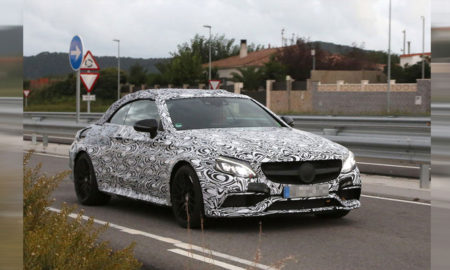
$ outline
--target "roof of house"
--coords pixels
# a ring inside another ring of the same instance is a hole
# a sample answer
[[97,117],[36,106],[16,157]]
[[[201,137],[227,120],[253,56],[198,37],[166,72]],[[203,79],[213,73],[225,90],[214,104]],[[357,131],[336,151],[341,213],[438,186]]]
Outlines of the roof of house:
[[[270,60],[270,56],[277,52],[278,48],[268,48],[270,49],[265,49],[253,52],[249,52],[246,57],[242,57],[242,58],[238,55],[229,57],[211,62],[211,67],[224,68],[231,68],[251,66],[262,66]],[[202,65],[205,67],[208,67],[208,63]]]
[[[415,53],[413,54],[406,54],[400,55],[400,58],[403,58],[417,56],[421,56],[422,54],[423,53]],[[424,55],[431,56],[431,52],[425,52],[424,54],[423,52]]]

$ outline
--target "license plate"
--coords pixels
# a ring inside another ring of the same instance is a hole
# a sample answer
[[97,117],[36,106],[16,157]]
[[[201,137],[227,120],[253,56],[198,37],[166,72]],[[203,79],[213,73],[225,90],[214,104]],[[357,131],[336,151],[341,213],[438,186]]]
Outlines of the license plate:
[[329,184],[315,184],[313,185],[288,185],[284,187],[283,193],[283,197],[286,198],[313,197],[318,197],[325,196],[329,195]]

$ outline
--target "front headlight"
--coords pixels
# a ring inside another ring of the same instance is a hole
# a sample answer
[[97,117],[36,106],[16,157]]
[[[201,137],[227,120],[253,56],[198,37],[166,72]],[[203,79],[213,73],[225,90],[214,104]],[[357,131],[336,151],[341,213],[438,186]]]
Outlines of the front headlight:
[[356,164],[354,157],[354,155],[350,150],[346,159],[343,164],[342,168],[341,173],[347,173],[351,171],[355,168]]
[[231,158],[220,157],[216,159],[216,163],[215,168],[219,171],[224,173],[233,175],[239,177],[248,178],[252,178],[256,177],[256,173],[250,168],[250,166],[238,160],[231,159]]

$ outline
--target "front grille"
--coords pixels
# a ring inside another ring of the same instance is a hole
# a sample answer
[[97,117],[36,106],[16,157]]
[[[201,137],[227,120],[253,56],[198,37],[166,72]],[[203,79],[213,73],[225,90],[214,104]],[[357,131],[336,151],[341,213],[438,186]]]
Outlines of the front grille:
[[271,181],[283,184],[313,184],[327,182],[332,180],[338,177],[340,173],[342,165],[342,160],[319,160],[317,161],[285,162],[269,162],[261,164],[261,168],[266,177]]
[[246,194],[244,195],[229,195],[222,204],[221,207],[249,207],[254,206],[268,197],[268,195]]
[[309,209],[325,207],[334,206],[340,206],[339,202],[334,199],[312,199],[310,200],[297,200],[279,201],[275,202],[270,206],[266,209],[266,211],[289,210],[296,210]]

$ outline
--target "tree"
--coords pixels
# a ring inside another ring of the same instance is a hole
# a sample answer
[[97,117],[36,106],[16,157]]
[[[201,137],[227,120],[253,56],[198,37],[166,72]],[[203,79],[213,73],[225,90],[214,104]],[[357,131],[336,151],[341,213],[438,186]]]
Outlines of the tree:
[[135,85],[140,85],[145,83],[147,78],[147,71],[138,63],[136,63],[130,67],[129,76],[129,82]]
[[[397,83],[416,83],[416,80],[422,78],[422,62],[419,62],[411,66],[407,65],[404,68],[399,65],[395,64],[391,65],[391,79],[395,79]],[[430,67],[429,63],[425,60],[425,78],[430,78]],[[385,74],[387,74],[387,66],[385,66],[384,71]]]
[[[305,41],[305,39],[298,39],[296,45],[284,47],[278,51],[276,58],[280,63],[286,67],[286,71],[290,76],[296,80],[305,80],[310,77],[310,72],[312,68],[312,58],[311,51],[314,47],[311,43]],[[325,52],[319,47],[315,47],[316,66],[319,69],[323,69],[326,65],[325,56]]]
[[[33,91],[33,99],[29,101],[35,104],[40,104],[50,102],[53,100],[57,100],[61,98],[74,97],[76,96],[76,78],[74,73],[69,73],[64,80],[55,82],[42,89]],[[96,95],[97,99],[102,100],[113,100],[117,98],[117,68],[108,68],[100,70],[99,80],[98,81],[91,92]],[[127,83],[127,76],[125,72],[121,70],[121,84]],[[82,94],[86,93],[86,89],[81,84],[81,92]]]
[[[100,70],[99,78],[96,84],[93,89],[93,93],[96,94],[97,98],[102,99],[113,100],[117,98],[117,68],[108,68]],[[121,70],[120,75],[120,84],[125,84],[128,80],[127,74]]]
[[269,62],[265,63],[264,67],[263,68],[263,76],[264,80],[269,80],[284,81],[286,77],[287,73],[287,69],[285,65],[284,65],[280,62],[276,60],[276,56],[272,55],[270,58]]
[[[364,50],[364,44],[358,46],[355,42],[350,49],[343,50],[339,53],[333,54],[322,49],[319,42],[309,42],[308,40],[300,38],[297,41],[296,45],[284,47],[277,52],[276,60],[286,67],[287,73],[296,80],[305,80],[310,78],[310,72],[312,68],[312,63],[313,59],[310,51],[314,48],[315,52],[316,69],[323,70],[374,70],[378,68],[378,64],[382,64],[387,62],[387,53],[379,51],[370,51]],[[399,60],[398,55],[391,55],[391,61],[398,64]]]
[[243,82],[245,90],[258,90],[259,87],[262,86],[264,80],[263,77],[263,69],[257,68],[258,67],[248,66],[250,67],[242,68],[238,68],[239,73],[235,72],[231,73],[232,77],[232,81],[239,82]]
[[[158,63],[156,66],[162,75],[149,75],[146,80],[150,85],[155,84],[172,84],[180,86],[185,83],[192,85],[199,83],[207,83],[208,77],[208,68],[202,68],[202,64],[209,62],[209,39],[203,36],[196,34],[193,39],[178,46],[177,51],[172,53],[172,59],[164,63]],[[222,59],[230,56],[239,54],[239,45],[236,45],[234,39],[228,39],[223,35],[214,35],[211,39],[211,57],[212,61]],[[247,47],[249,51],[263,49],[264,47],[260,45],[251,44]],[[218,70],[214,67],[211,72],[211,78],[218,79]]]
[[204,77],[203,72],[204,72],[201,64],[201,57],[197,53],[193,53],[190,48],[179,48],[178,53],[174,53],[172,58],[169,62],[164,64],[158,65],[158,68],[162,75],[161,79],[166,82],[174,84],[180,86],[185,83],[193,85],[201,81]]
[[[227,39],[224,34],[220,35],[216,34],[211,36],[211,57],[212,61],[218,60],[239,54],[240,49],[240,45],[235,43],[235,39]],[[198,54],[201,59],[201,63],[209,63],[209,43],[210,45],[209,37],[202,36],[198,34],[196,34],[193,39],[178,46],[178,51],[184,51],[188,49],[194,54]],[[256,45],[252,43],[247,46],[248,53],[249,52],[265,49],[263,45]]]
[[[239,53],[239,47],[233,43],[236,41],[233,39],[228,39],[223,35],[212,35],[211,40],[211,57],[212,61],[222,59]],[[209,38],[196,34],[193,39],[178,46],[178,52],[184,52],[189,50],[194,54],[196,54],[200,57],[201,63],[207,63],[209,60]]]

